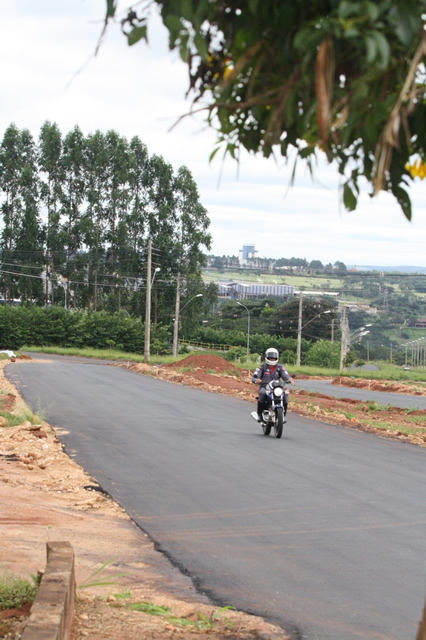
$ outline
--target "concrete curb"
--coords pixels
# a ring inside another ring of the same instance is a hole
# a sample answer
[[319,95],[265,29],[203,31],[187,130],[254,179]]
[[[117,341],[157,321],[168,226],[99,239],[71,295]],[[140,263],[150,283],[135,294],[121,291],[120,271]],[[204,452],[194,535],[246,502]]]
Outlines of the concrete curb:
[[47,545],[47,560],[45,572],[43,576],[26,625],[21,640],[70,640],[74,611],[75,584],[74,553],[70,542],[51,542]]

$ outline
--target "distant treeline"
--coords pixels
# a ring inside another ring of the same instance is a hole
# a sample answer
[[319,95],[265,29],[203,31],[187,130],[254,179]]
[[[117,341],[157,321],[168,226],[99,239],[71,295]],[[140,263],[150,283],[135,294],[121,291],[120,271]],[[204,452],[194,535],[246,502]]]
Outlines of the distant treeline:
[[279,269],[283,267],[293,268],[298,270],[320,272],[328,274],[345,274],[347,270],[346,266],[343,262],[337,261],[333,264],[329,263],[325,265],[319,260],[308,261],[304,258],[282,258],[277,259],[273,258],[263,258],[257,257],[247,258],[244,262],[244,266],[241,262],[238,256],[225,256],[207,255],[207,263],[209,267],[220,269],[246,268],[259,269]]

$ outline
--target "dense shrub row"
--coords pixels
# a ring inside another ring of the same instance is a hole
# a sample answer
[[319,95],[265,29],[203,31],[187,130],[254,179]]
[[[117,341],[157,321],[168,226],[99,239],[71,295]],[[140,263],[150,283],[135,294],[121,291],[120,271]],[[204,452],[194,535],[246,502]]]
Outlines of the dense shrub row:
[[[140,318],[131,317],[124,312],[113,313],[88,311],[70,311],[60,307],[41,308],[34,306],[12,306],[0,306],[0,350],[19,350],[23,345],[38,346],[52,346],[72,348],[114,349],[140,354],[144,353],[144,326]],[[297,339],[253,333],[250,337],[250,352],[262,355],[268,347],[273,346],[279,350],[281,363],[291,365],[296,364]],[[217,330],[210,328],[202,328],[191,336],[191,340],[210,345],[213,350],[215,345],[229,345],[241,356],[246,353],[247,333],[235,330]],[[338,367],[340,348],[338,344],[320,340],[314,345],[302,339],[302,363],[328,367]],[[155,325],[156,330],[152,331],[151,349],[159,353],[164,352],[170,344],[170,333],[166,327]],[[237,355],[229,353],[231,358]]]
[[40,346],[53,346],[82,348],[86,347],[102,349],[114,348],[135,353],[144,353],[144,326],[140,319],[130,317],[123,312],[111,314],[104,312],[76,311],[69,311],[61,307],[42,308],[34,306],[22,306],[16,307],[0,306],[0,349],[19,350],[23,345]]
[[[293,363],[296,358],[297,344],[297,340],[293,338],[287,338],[265,334],[259,334],[255,333],[251,335],[249,340],[250,352],[254,353],[263,354],[269,347],[273,346],[279,350],[281,362],[288,361]],[[247,332],[235,330],[225,330],[206,327],[207,328],[201,328],[195,333],[190,337],[198,342],[215,345],[225,344],[233,347],[245,347],[247,344]],[[302,355],[309,347],[311,344],[302,339]]]

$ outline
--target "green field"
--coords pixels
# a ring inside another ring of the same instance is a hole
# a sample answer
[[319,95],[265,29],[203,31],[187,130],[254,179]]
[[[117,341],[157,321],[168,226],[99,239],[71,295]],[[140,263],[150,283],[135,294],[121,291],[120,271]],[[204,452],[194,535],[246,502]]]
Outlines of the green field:
[[[327,291],[333,292],[340,291],[345,288],[345,280],[337,277],[323,276],[306,276],[294,274],[286,274],[280,275],[264,273],[259,273],[248,270],[238,270],[232,271],[228,270],[221,272],[216,269],[205,269],[202,274],[203,282],[238,282],[256,284],[258,283],[294,286],[297,291],[302,288],[307,291],[314,291],[325,296]],[[356,302],[362,304],[369,304],[370,300],[360,295],[358,296],[353,293],[345,293],[343,298],[347,301]],[[362,294],[362,288],[359,293]]]
[[263,273],[259,274],[255,272],[247,270],[221,272],[213,269],[205,269],[202,274],[203,281],[213,281],[254,283],[277,284],[284,284],[300,288],[324,290],[329,287],[331,290],[343,288],[344,284],[342,279],[338,278],[323,276],[302,276],[289,274],[281,275]]

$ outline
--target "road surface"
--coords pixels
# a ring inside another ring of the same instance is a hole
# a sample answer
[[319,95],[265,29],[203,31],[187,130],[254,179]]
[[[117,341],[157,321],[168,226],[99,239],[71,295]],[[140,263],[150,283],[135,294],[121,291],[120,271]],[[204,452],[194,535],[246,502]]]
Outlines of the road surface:
[[193,578],[196,587],[220,605],[232,605],[281,625],[297,639],[320,640],[414,640],[425,597],[425,449],[291,415],[281,440],[261,435],[260,428],[250,417],[251,403],[180,386],[113,367],[73,360],[52,359],[52,363],[32,363],[7,366],[6,372],[34,411],[41,410],[51,426],[60,426],[66,449],[124,508],[167,556]]
[[426,410],[426,397],[422,396],[374,391],[352,387],[332,385],[331,382],[324,380],[303,380],[296,377],[296,387],[308,391],[321,393],[338,398],[351,398],[366,402],[367,401],[373,400],[382,405],[389,405],[402,408]]

